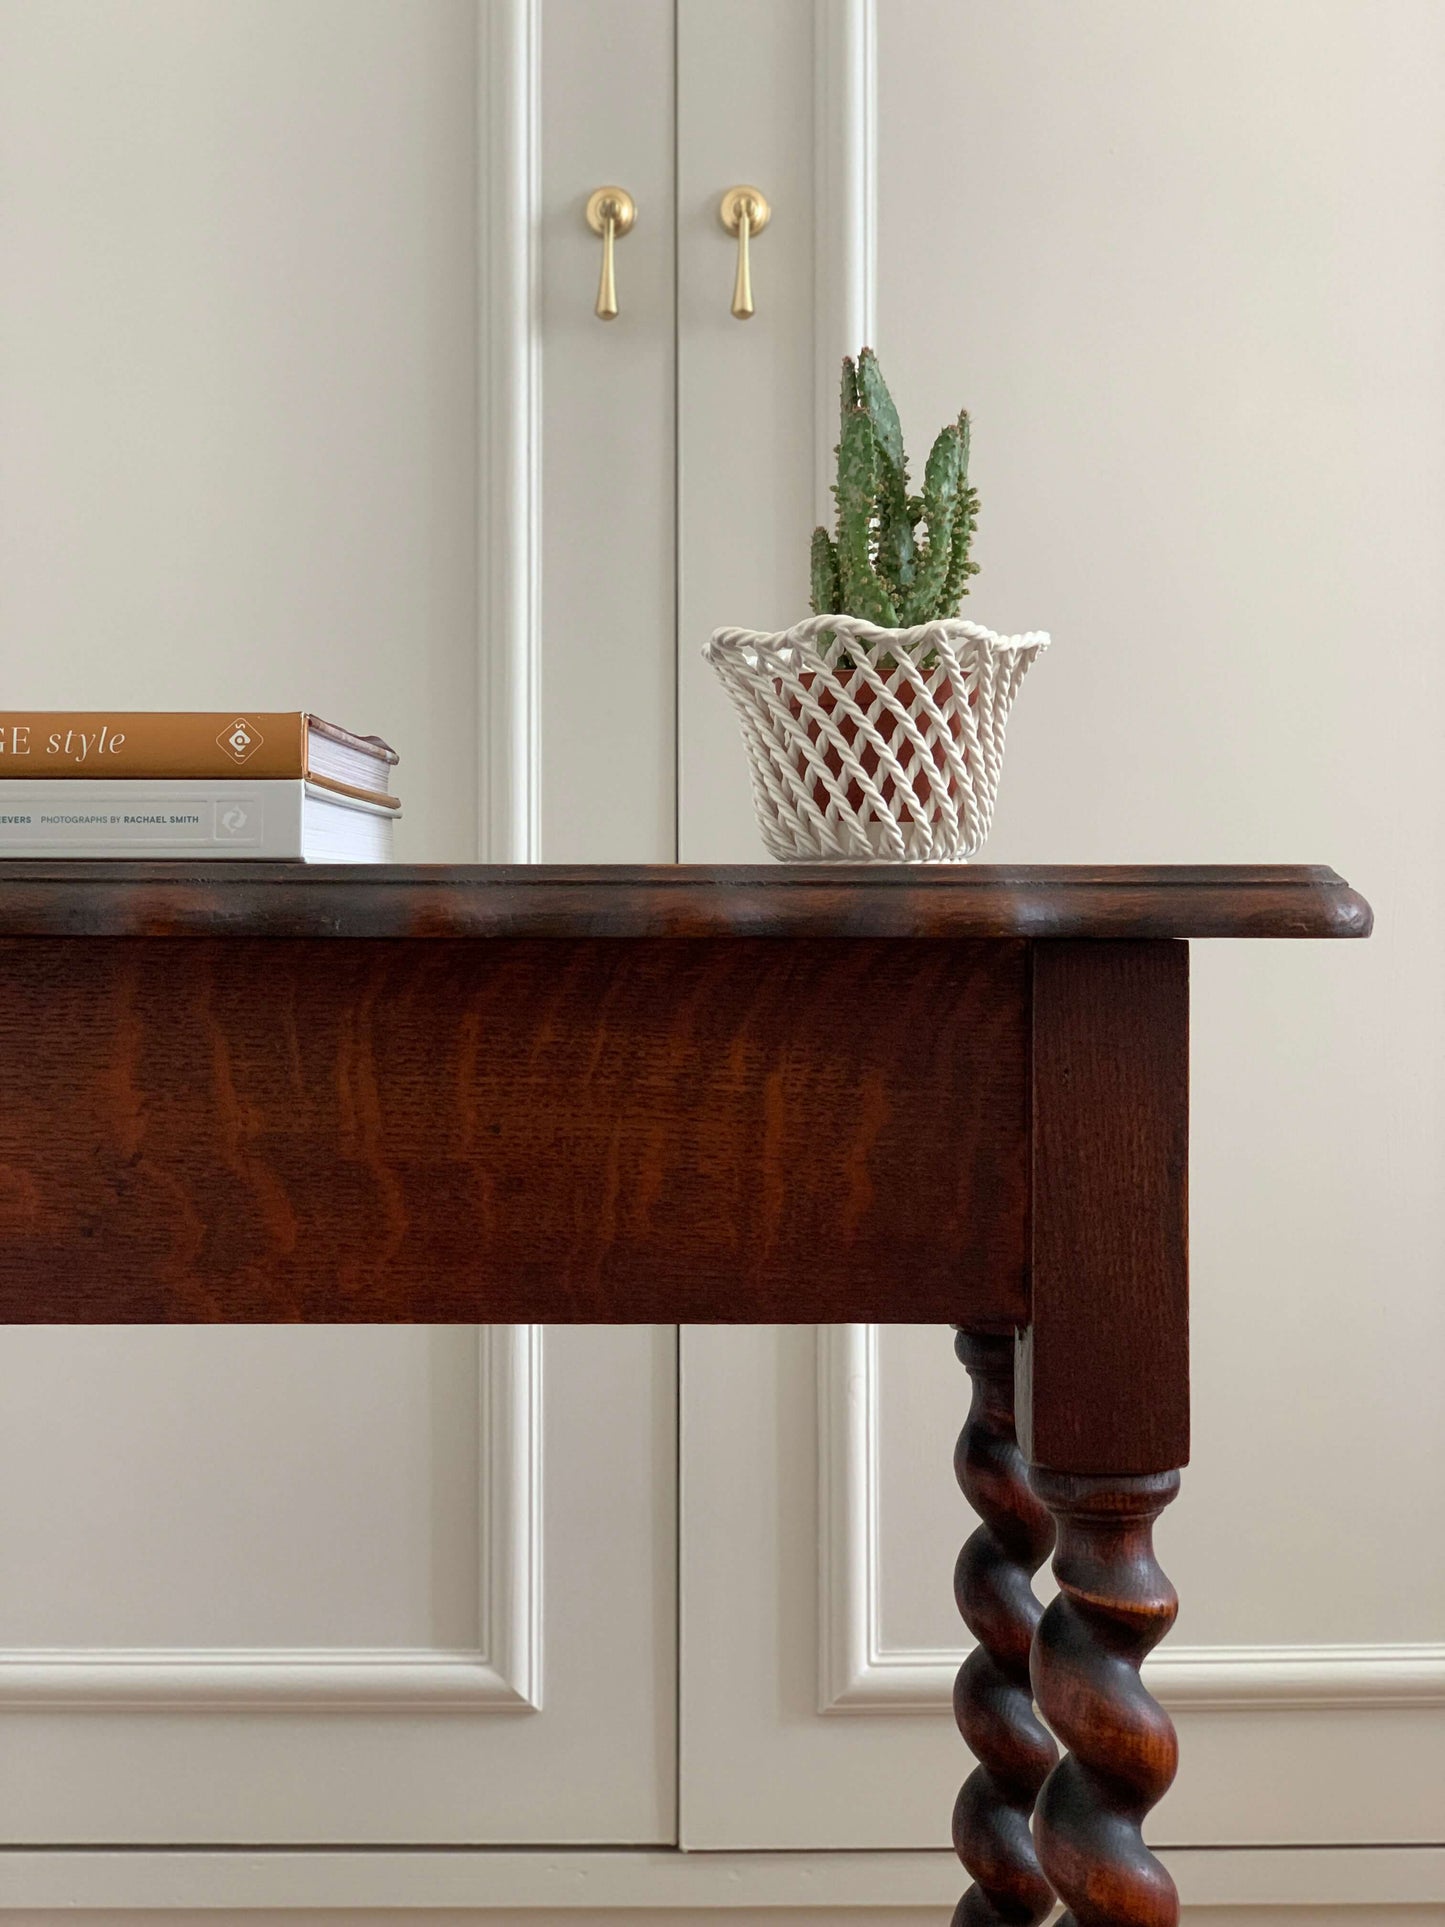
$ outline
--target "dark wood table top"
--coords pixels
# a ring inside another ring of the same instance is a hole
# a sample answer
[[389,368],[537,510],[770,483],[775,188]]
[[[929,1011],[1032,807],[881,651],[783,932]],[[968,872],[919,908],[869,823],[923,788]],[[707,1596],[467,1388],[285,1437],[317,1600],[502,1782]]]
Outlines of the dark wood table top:
[[249,936],[295,938],[651,937],[1066,938],[1334,938],[1368,936],[1373,914],[1364,899],[1326,866],[945,866],[310,866],[242,861],[153,862],[28,860],[0,862],[0,936]]
[[[804,1321],[898,1319],[1011,1331],[1031,1320],[1046,1392],[1052,1355],[1090,1359],[1088,1332],[1132,1372],[1184,1353],[1189,938],[1365,936],[1370,907],[1328,868],[318,867],[218,861],[0,864],[0,1320]],[[1055,1281],[1083,1332],[1037,1316]],[[1181,1463],[1183,1433],[1145,1455],[1167,1468]]]

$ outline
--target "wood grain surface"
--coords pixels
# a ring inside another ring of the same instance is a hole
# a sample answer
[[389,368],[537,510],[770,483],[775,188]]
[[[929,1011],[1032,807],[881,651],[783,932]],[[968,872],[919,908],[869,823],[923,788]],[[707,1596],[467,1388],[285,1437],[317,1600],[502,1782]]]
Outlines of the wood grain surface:
[[718,936],[928,938],[1362,937],[1371,927],[1370,907],[1329,868],[1306,866],[1075,867],[915,866],[657,866],[642,868],[311,866],[241,862],[158,863],[13,861],[0,864],[0,936],[219,935],[358,938]]
[[1037,1858],[1030,1830],[1034,1801],[1058,1758],[1058,1748],[1034,1709],[1030,1672],[1032,1642],[1044,1609],[1033,1591],[1034,1576],[1054,1546],[1053,1518],[1033,1491],[1015,1432],[1014,1346],[1010,1338],[959,1331],[954,1346],[972,1381],[971,1406],[955,1450],[954,1467],[959,1486],[979,1522],[963,1546],[954,1570],[955,1604],[975,1644],[959,1668],[952,1697],[957,1726],[976,1763],[955,1803],[952,1825],[954,1850],[974,1881],[956,1906],[951,1927],[1039,1927],[1053,1909],[1054,1896]]
[[1151,1474],[1187,1464],[1189,1440],[1188,1261],[1188,947],[1177,941],[1037,944],[1032,951],[1032,1325],[1024,1346],[1019,1422],[1030,1462],[1065,1472]]
[[1053,1927],[1179,1927],[1179,1900],[1171,1875],[1143,1842],[1142,1822],[1174,1780],[1179,1753],[1174,1726],[1139,1678],[1140,1664],[1175,1622],[1179,1599],[1153,1554],[1152,1524],[1180,1488],[1177,1471],[1132,1478],[1097,1478],[1037,1471],[1032,1479],[1037,1495],[1054,1515],[1058,1535],[1053,1570],[1060,1589],[1038,1624],[1031,1657],[1033,1691],[1047,1723],[1066,1751],[1039,1793],[1033,1828],[1043,1872],[1065,1908]]
[[1027,1317],[1027,946],[1017,942],[538,940],[471,942],[272,941],[238,935],[220,940],[12,939],[0,942],[0,1321],[720,1321],[935,1320],[1005,1330]]

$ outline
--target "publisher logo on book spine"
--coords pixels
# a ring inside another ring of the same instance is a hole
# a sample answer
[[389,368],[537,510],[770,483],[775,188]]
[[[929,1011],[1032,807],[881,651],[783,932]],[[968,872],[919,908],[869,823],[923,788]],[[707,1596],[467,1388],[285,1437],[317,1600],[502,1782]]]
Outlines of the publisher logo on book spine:
[[215,822],[216,840],[224,842],[255,843],[261,839],[261,809],[259,803],[244,803],[237,801],[224,801],[217,804]]
[[264,740],[259,731],[243,717],[238,717],[220,733],[216,740],[225,753],[238,765],[244,764],[262,744]]

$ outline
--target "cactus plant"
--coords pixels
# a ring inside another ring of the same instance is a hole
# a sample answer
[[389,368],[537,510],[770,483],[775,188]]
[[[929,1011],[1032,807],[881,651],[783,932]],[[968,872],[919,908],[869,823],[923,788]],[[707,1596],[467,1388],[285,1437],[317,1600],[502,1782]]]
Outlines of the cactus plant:
[[979,571],[969,554],[978,512],[978,496],[968,483],[969,419],[965,411],[938,433],[926,463],[921,494],[911,494],[899,416],[873,351],[865,346],[856,360],[844,359],[836,486],[836,537],[820,526],[813,533],[811,558],[812,608],[816,614],[847,613],[885,628],[911,627],[957,614],[970,577]]

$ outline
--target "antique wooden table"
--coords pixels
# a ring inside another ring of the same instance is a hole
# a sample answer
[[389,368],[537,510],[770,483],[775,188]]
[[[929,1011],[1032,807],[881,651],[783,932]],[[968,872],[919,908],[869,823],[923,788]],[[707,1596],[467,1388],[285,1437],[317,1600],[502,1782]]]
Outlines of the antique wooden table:
[[[958,1675],[957,1720],[977,1762],[954,1809],[954,1843],[974,1882],[954,1918],[962,1924],[1041,1922],[1057,1893],[1084,1927],[1164,1927],[1178,1918],[1174,1888],[1139,1831],[1176,1768],[1173,1728],[1139,1681],[1138,1664],[1173,1622],[1177,1599],[1151,1554],[1151,1523],[1175,1493],[1188,1450],[1187,1271],[1188,938],[1367,936],[1371,911],[1330,869],[445,869],[29,862],[0,864],[0,1320],[11,1322],[939,1321],[951,1325],[974,1389],[955,1464],[980,1523],[957,1562],[957,1604],[978,1645]],[[1058,1600],[1041,1614],[1030,1584],[1057,1535]]]

